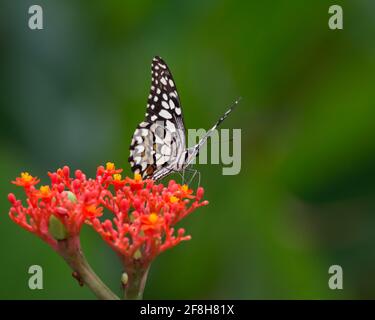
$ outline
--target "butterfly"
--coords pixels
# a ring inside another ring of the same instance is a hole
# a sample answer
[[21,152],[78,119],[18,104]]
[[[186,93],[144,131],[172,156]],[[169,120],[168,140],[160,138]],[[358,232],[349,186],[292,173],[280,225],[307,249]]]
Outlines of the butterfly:
[[128,159],[132,170],[136,174],[140,174],[143,179],[148,179],[159,180],[174,172],[184,172],[197,156],[201,148],[214,131],[231,112],[238,103],[239,99],[233,104],[215,124],[200,140],[195,146],[186,149],[186,144],[185,127],[180,100],[175,83],[169,68],[162,58],[157,56],[152,59],[151,70],[152,81],[146,109],[145,119],[137,127],[133,135],[130,146],[130,155]]

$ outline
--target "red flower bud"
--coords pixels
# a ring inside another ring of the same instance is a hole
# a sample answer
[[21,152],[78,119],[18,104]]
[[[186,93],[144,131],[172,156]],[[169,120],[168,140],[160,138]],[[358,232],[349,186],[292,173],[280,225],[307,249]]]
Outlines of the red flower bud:
[[69,211],[66,208],[62,207],[56,207],[54,212],[61,216],[68,215]]
[[73,180],[73,181],[72,185],[73,189],[77,191],[80,187],[81,185],[81,181],[77,179]]
[[196,194],[197,199],[200,200],[203,198],[204,193],[204,189],[202,187],[198,187]]
[[10,203],[14,205],[15,204],[17,200],[14,194],[13,193],[9,193],[8,195],[8,199]]
[[70,168],[68,166],[64,166],[63,169],[63,173],[65,177],[65,178],[69,178],[70,174]]
[[76,170],[75,173],[75,177],[80,180],[83,178],[83,174],[81,170]]

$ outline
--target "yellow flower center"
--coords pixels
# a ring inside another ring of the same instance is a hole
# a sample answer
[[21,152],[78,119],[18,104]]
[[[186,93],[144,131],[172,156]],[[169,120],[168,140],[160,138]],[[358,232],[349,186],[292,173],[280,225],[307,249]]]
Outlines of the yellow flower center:
[[134,176],[134,180],[137,181],[141,181],[142,180],[142,176],[140,174],[136,173]]
[[115,169],[115,167],[114,163],[110,162],[107,162],[106,165],[106,170],[111,171]]
[[121,181],[122,179],[122,178],[121,174],[114,174],[113,177],[114,180],[117,181]]
[[187,192],[188,191],[188,187],[185,183],[181,188],[182,191]]
[[170,202],[173,203],[175,203],[179,201],[179,198],[175,197],[176,196],[171,196],[170,198]]
[[40,191],[42,195],[46,196],[50,194],[50,187],[46,185],[45,186],[41,186],[40,189]]
[[157,214],[156,213],[152,213],[149,215],[149,219],[150,223],[155,224],[158,220],[159,219]]
[[22,172],[21,175],[21,179],[26,182],[28,182],[32,181],[33,177],[27,172]]
[[91,214],[95,214],[97,210],[96,206],[94,205],[88,205],[90,206],[86,206],[86,208],[85,208],[87,212]]

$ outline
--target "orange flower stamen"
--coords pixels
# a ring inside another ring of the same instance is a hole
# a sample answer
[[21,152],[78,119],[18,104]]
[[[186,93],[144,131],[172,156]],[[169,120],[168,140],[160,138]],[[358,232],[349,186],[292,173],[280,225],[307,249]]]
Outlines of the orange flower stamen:
[[106,170],[110,171],[115,170],[115,164],[111,162],[107,162],[106,165]]
[[43,185],[45,186],[41,186],[39,190],[39,195],[43,198],[47,198],[51,196],[51,190],[49,186],[47,185]]
[[155,224],[158,222],[159,218],[157,214],[155,213],[151,213],[148,218],[150,222],[150,223]]
[[122,179],[122,178],[121,174],[114,174],[113,177],[114,180],[117,181],[121,181]]
[[171,196],[170,198],[170,202],[173,203],[175,203],[179,201],[179,198],[175,197],[176,196]]
[[22,171],[21,176],[22,181],[27,182],[31,182],[33,179],[33,177],[27,172],[23,172]]

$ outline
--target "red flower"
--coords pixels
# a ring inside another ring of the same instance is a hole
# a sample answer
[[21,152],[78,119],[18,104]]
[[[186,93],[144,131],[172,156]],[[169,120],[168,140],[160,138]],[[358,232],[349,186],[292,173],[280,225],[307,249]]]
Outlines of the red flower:
[[160,232],[161,228],[163,227],[164,221],[163,217],[159,217],[156,213],[150,213],[149,215],[145,215],[141,216],[141,230],[145,231],[145,232],[153,234],[155,232]]
[[126,183],[120,188],[116,189],[114,193],[108,190],[102,194],[102,204],[114,214],[113,219],[102,221],[97,217],[91,219],[92,226],[103,238],[120,256],[127,267],[136,264],[148,266],[153,259],[162,252],[185,240],[189,240],[191,236],[185,235],[185,230],[181,228],[175,232],[174,226],[182,219],[199,207],[209,203],[205,201],[201,202],[204,193],[203,188],[199,188],[195,196],[187,189],[179,185],[172,180],[166,188],[161,184],[156,184],[151,180],[142,180],[139,175],[135,175],[135,179],[125,178]]
[[117,191],[119,189],[121,188],[126,184],[126,180],[122,178],[121,174],[117,174],[119,173],[115,174],[114,173],[112,183]]
[[142,189],[144,185],[144,183],[140,174],[136,173],[134,176],[134,179],[129,178],[129,177],[126,178],[126,182],[130,185],[131,190],[133,190],[133,191]]
[[51,185],[41,186],[38,190],[33,186],[40,181],[25,173],[21,174],[21,178],[17,178],[14,183],[19,186],[23,186],[27,197],[26,205],[23,205],[21,201],[16,199],[14,194],[9,194],[8,199],[12,206],[9,213],[11,219],[25,229],[37,235],[57,250],[57,241],[70,237],[78,236],[84,222],[89,218],[100,215],[103,209],[100,205],[100,194],[104,189],[102,185],[91,179],[87,180],[85,175],[80,171],[76,171],[75,178],[70,177],[70,169],[66,165],[63,169],[59,169],[55,172],[49,174],[51,181]]
[[38,193],[37,192],[37,197],[39,197],[41,199],[47,200],[51,200],[53,193],[51,191],[50,187],[47,185],[40,187]]
[[27,172],[22,172],[20,177],[16,177],[15,181],[12,181],[12,183],[18,186],[22,186],[23,187],[28,188],[37,184],[40,180],[37,179],[39,178],[33,177]]
[[[116,169],[113,163],[108,162],[105,167],[98,167],[95,179],[87,179],[85,174],[79,170],[75,171],[75,175],[71,178],[69,166],[48,174],[52,184],[34,188],[39,180],[24,172],[13,183],[24,188],[27,197],[26,206],[11,193],[8,198],[12,206],[9,213],[11,219],[25,229],[37,235],[57,250],[58,246],[58,241],[79,235],[83,223],[89,223],[119,255],[126,266],[132,267],[136,264],[147,267],[154,258],[162,252],[176,245],[182,241],[191,239],[189,235],[185,235],[185,230],[181,228],[175,231],[175,224],[199,207],[209,203],[201,200],[204,192],[202,187],[197,189],[196,195],[185,185],[181,186],[172,180],[166,187],[151,180],[142,180],[141,175],[135,175],[134,179],[128,178],[122,179],[121,174],[122,169]],[[112,213],[112,219],[100,220],[104,208]]]

